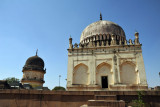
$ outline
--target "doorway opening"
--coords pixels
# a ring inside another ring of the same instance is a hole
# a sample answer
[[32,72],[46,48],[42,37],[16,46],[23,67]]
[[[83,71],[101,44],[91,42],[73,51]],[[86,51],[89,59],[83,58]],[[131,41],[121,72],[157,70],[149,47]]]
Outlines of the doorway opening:
[[108,76],[102,76],[101,79],[102,88],[108,88]]

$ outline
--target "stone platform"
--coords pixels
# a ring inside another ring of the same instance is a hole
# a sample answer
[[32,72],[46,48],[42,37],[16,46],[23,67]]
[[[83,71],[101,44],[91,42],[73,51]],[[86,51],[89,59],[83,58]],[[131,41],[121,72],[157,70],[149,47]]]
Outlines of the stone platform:
[[[85,107],[86,106],[91,107],[123,107],[129,105],[129,103],[133,100],[139,99],[138,98],[138,91],[49,91],[29,90],[0,90],[0,107]],[[143,96],[143,101],[152,107],[159,107],[160,105],[160,91],[143,91],[144,95]]]

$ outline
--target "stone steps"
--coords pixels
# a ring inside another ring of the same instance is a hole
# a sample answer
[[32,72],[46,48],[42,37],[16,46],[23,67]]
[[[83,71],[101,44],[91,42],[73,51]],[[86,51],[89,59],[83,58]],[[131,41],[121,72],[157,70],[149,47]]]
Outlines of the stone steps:
[[109,107],[125,107],[125,102],[124,101],[120,101],[108,100],[88,100],[88,107],[95,107],[93,106],[98,107],[104,107],[102,106]]
[[119,101],[117,100],[117,96],[115,95],[95,95],[94,98],[94,100],[88,100],[88,104],[87,105],[83,105],[80,107],[125,107],[125,102],[121,100]]

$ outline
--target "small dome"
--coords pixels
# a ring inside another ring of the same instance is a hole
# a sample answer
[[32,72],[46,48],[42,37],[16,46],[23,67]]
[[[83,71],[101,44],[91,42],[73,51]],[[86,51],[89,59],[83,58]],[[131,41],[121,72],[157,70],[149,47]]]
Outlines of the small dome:
[[111,35],[113,34],[118,36],[125,37],[125,33],[124,31],[119,25],[109,21],[104,20],[100,20],[100,21],[95,22],[87,26],[83,31],[81,35],[80,40],[81,43],[86,39],[90,37],[93,37],[94,35],[107,34],[105,35],[109,34]]
[[42,67],[44,67],[44,62],[40,57],[36,56],[31,56],[33,57],[29,57],[26,62],[25,65],[25,66],[32,65]]
[[23,70],[30,70],[28,69],[35,70],[45,70],[43,69],[44,67],[44,62],[41,58],[36,55],[36,56],[29,57],[26,62],[23,68]]

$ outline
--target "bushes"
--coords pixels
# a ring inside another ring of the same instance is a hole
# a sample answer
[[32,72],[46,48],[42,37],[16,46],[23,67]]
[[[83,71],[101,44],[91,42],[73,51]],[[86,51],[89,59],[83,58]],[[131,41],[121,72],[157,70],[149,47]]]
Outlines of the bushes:
[[60,86],[57,86],[53,88],[52,91],[65,91],[66,89],[65,88]]
[[143,99],[144,96],[145,98],[145,94],[144,91],[138,91],[138,99],[132,100],[132,102],[128,105],[131,105],[133,107],[150,107],[150,105],[149,104],[144,102]]

